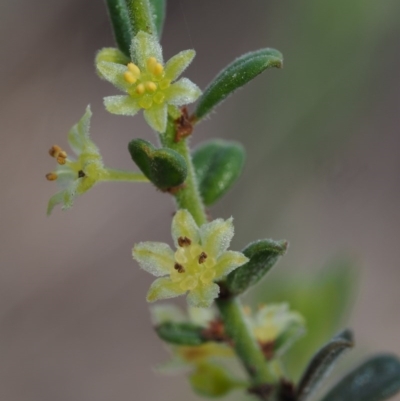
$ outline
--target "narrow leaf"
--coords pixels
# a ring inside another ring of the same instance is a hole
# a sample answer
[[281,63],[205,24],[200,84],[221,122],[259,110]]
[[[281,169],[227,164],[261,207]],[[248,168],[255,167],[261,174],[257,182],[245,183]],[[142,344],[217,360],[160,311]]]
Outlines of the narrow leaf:
[[297,388],[297,400],[302,401],[308,398],[318,387],[327,376],[339,357],[348,349],[354,346],[353,333],[349,330],[345,330],[334,337],[317,352],[312,358],[301,379]]
[[162,35],[164,25],[166,10],[166,0],[150,0],[151,5],[152,7],[154,23],[157,31],[158,37],[160,39]]
[[190,323],[180,323],[166,322],[154,328],[156,331],[159,337],[166,342],[178,345],[193,346],[201,345],[207,341],[203,338],[202,334],[203,328],[200,326],[194,325]]
[[267,48],[245,54],[234,61],[218,74],[205,90],[198,103],[194,116],[198,120],[202,119],[227,97],[237,89],[241,87],[253,79],[258,75],[268,68],[273,67],[281,68],[283,61],[282,54],[276,50]]
[[130,57],[130,47],[132,35],[128,8],[125,0],[106,0],[106,3],[113,30],[115,40],[118,47],[124,54],[125,56]]
[[245,159],[245,153],[244,149],[239,143],[220,140],[212,140],[202,145],[195,150],[193,154],[193,161],[197,178],[198,179],[200,192],[206,206],[212,205],[226,193],[239,177],[242,171]]
[[339,383],[335,385],[321,401],[381,401],[391,397],[400,391],[400,361],[396,356],[388,354],[382,354],[373,357],[362,364],[342,379]]
[[185,180],[187,176],[187,165],[185,159],[177,152],[171,149],[165,148],[157,149],[150,143],[141,139],[135,139],[130,142],[128,146],[129,151],[133,160],[144,174],[154,185],[162,190],[169,190],[182,184]]
[[286,241],[260,240],[250,244],[241,252],[250,259],[247,263],[241,266],[228,275],[226,283],[226,287],[231,295],[238,295],[246,291],[250,287],[254,285],[271,270],[281,256],[285,254],[288,244]]

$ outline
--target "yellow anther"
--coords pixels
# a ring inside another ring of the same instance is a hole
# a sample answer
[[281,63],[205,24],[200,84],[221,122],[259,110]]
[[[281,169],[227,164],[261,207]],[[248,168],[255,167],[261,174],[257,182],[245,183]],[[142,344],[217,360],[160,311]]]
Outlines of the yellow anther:
[[136,89],[136,93],[140,95],[144,94],[145,90],[145,88],[144,84],[140,84],[138,85],[137,85]]
[[139,68],[136,64],[132,63],[128,63],[127,67],[132,74],[137,78],[140,76],[141,72]]
[[154,95],[153,100],[156,104],[161,105],[163,102],[164,104],[165,99],[165,95],[161,92],[158,92]]
[[53,181],[57,180],[58,176],[56,173],[50,173],[46,174],[46,179],[49,181]]
[[144,96],[146,97],[142,97],[139,102],[139,106],[142,108],[147,109],[151,108],[151,107],[153,104],[152,99],[150,97]]
[[149,57],[147,60],[147,69],[151,72],[155,71],[154,70],[154,68],[158,63],[155,57]]
[[137,80],[137,79],[132,72],[128,71],[127,71],[124,73],[124,77],[125,81],[131,84],[134,84]]
[[159,63],[158,63],[153,67],[153,71],[152,71],[154,75],[159,76],[163,73],[164,69],[162,65]]
[[164,80],[160,81],[159,86],[161,90],[167,89],[170,85],[171,84],[171,80],[167,79],[162,79]]
[[146,82],[145,86],[147,90],[151,92],[155,92],[157,90],[157,86],[154,82],[150,81]]

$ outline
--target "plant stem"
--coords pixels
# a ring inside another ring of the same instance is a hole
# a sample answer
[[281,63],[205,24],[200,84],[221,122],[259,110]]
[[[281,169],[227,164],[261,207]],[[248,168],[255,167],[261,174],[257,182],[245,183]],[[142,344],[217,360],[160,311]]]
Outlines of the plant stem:
[[[228,336],[233,340],[235,350],[252,380],[252,384],[255,386],[266,384],[273,382],[273,377],[268,368],[263,354],[249,328],[246,323],[239,300],[235,298],[217,300],[217,304],[222,316]],[[187,163],[188,175],[184,188],[180,189],[175,195],[175,197],[178,207],[186,209],[191,213],[198,225],[201,225],[207,222],[207,218],[203,202],[200,195],[188,144],[187,139],[175,143],[176,129],[174,121],[170,116],[167,129],[165,133],[159,136],[163,146],[171,148],[181,154],[185,159]]]
[[110,181],[141,182],[149,182],[148,178],[146,177],[141,173],[133,172],[114,169],[107,169],[107,175],[102,178],[101,181]]
[[183,156],[186,160],[188,173],[187,178],[185,182],[185,186],[177,191],[175,197],[178,207],[183,209],[187,209],[192,215],[197,224],[200,226],[207,222],[207,217],[202,199],[200,195],[190,152],[187,139],[182,140],[178,142],[175,142],[176,129],[175,124],[172,118],[169,118],[166,132],[160,135],[160,139],[163,146],[167,147],[174,150]]
[[136,35],[139,31],[143,31],[149,34],[154,35],[158,35],[156,29],[149,0],[129,0],[128,2],[130,10],[130,17],[132,28],[133,34]]
[[227,335],[232,339],[236,353],[241,360],[245,368],[252,380],[255,386],[273,382],[273,378],[266,363],[265,358],[260,349],[255,339],[247,326],[240,301],[236,298],[231,298],[227,299],[218,299],[216,303],[223,319]]

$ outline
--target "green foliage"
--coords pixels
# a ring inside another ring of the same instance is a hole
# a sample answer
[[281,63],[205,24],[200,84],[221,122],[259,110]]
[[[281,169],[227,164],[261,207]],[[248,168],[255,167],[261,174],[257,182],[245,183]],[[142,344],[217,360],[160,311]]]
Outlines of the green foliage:
[[133,36],[136,36],[140,30],[151,35],[156,35],[157,32],[150,2],[149,0],[127,0],[129,8],[129,13],[131,25]]
[[400,361],[396,356],[385,354],[381,354],[373,357],[355,369],[347,375],[326,394],[322,401],[379,401],[387,399],[397,393],[400,389]]
[[165,148],[157,149],[150,143],[141,139],[135,139],[130,142],[128,146],[129,151],[133,160],[141,170],[146,177],[157,187],[163,190],[167,190],[180,185],[185,181],[187,174],[187,167],[185,159],[180,154],[173,150]]
[[166,0],[150,0],[150,1],[152,7],[154,22],[158,36],[158,38],[161,38],[163,30],[165,18],[166,10]]
[[285,254],[288,245],[286,241],[260,240],[250,244],[243,250],[243,254],[251,260],[228,275],[226,282],[226,287],[230,294],[234,295],[238,295],[246,291],[250,287],[259,282],[271,269],[276,263],[281,256]]
[[108,9],[109,15],[111,22],[116,43],[119,49],[123,52],[125,56],[129,57],[130,53],[130,47],[132,35],[128,8],[125,0],[106,0],[106,4]]
[[206,206],[210,206],[222,197],[238,179],[242,171],[245,159],[245,151],[241,144],[232,141],[216,140],[212,140],[199,146],[193,153],[193,162],[202,198]]
[[351,260],[334,260],[319,272],[311,275],[292,276],[282,275],[271,279],[257,289],[254,301],[258,303],[273,302],[286,302],[303,316],[307,323],[307,332],[291,349],[290,353],[285,354],[284,360],[289,376],[297,380],[305,368],[314,353],[316,348],[320,347],[342,326],[350,305],[356,292],[355,284],[356,278]]
[[349,330],[345,330],[333,338],[326,344],[314,355],[304,373],[299,383],[297,390],[297,399],[300,401],[307,399],[317,388],[327,375],[340,356],[342,356],[344,352],[354,346],[353,333]]
[[189,376],[190,383],[194,391],[200,395],[211,398],[224,396],[231,391],[238,388],[243,387],[243,384],[234,379],[223,367],[215,364],[203,363],[198,365],[194,373]]
[[219,73],[208,86],[199,100],[197,107],[194,113],[194,117],[198,120],[202,119],[208,114],[220,103],[236,90],[244,85],[268,68],[274,67],[281,68],[283,63],[283,58],[281,53],[276,50],[267,48],[245,54],[234,61]]
[[202,335],[203,327],[190,323],[184,323],[166,322],[157,326],[155,329],[160,338],[169,343],[173,344],[190,346],[194,346],[202,344],[206,342]]

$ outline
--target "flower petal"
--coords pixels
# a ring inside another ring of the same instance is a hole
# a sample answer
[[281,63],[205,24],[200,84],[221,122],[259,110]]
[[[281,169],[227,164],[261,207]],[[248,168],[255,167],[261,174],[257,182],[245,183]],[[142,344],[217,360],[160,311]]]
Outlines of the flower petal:
[[62,210],[65,210],[71,208],[75,197],[76,197],[76,192],[78,184],[78,180],[74,180],[76,181],[71,182],[69,186],[65,189],[57,193],[50,198],[48,205],[47,212],[48,217],[54,208],[58,204],[62,204]]
[[92,114],[89,104],[86,109],[85,113],[79,121],[79,122],[72,127],[68,134],[68,142],[71,148],[77,156],[83,151],[85,146],[85,142],[89,140],[89,136],[90,122]]
[[197,100],[200,95],[201,95],[201,91],[199,87],[187,78],[183,78],[172,84],[169,88],[165,90],[166,102],[173,105],[180,106],[192,103]]
[[174,254],[168,244],[157,242],[142,242],[134,246],[132,253],[133,257],[143,269],[157,277],[169,274],[174,265],[175,261]]
[[200,240],[199,229],[191,214],[185,209],[178,210],[173,218],[171,231],[175,246],[178,248],[179,244],[178,243],[178,238],[185,237],[189,238],[192,242],[197,244]]
[[150,311],[151,311],[152,320],[153,324],[158,325],[167,322],[181,323],[187,321],[186,317],[182,311],[178,306],[171,304],[160,304],[151,307]]
[[188,312],[190,320],[192,323],[205,327],[207,327],[209,323],[217,317],[216,312],[214,309],[210,308],[204,308],[192,307],[188,306]]
[[97,65],[99,63],[103,61],[108,62],[110,62],[118,64],[122,64],[126,67],[130,60],[127,56],[118,49],[116,48],[102,48],[96,55],[95,64]]
[[219,258],[216,265],[213,268],[216,274],[214,279],[217,280],[224,276],[225,276],[235,269],[249,261],[249,259],[240,252],[230,251],[225,251]]
[[138,65],[140,69],[146,69],[147,67],[146,63],[149,57],[154,57],[158,62],[163,63],[162,49],[157,39],[153,36],[145,32],[141,31],[133,38],[130,51],[131,51],[131,57]]
[[234,234],[233,219],[232,217],[225,221],[222,219],[216,219],[209,223],[203,225],[200,229],[200,234],[202,245],[205,250],[205,252],[215,258],[219,258],[221,254],[228,249],[229,245]]
[[136,114],[140,109],[137,100],[131,98],[131,97],[124,95],[118,95],[116,96],[110,96],[104,98],[104,103],[105,107],[110,113],[115,114],[121,115],[132,116]]
[[190,64],[195,56],[196,52],[193,50],[186,50],[181,52],[169,59],[165,66],[165,76],[172,81],[179,77],[182,73]]
[[154,302],[161,299],[166,299],[176,297],[184,294],[187,290],[182,290],[179,283],[174,283],[168,278],[162,277],[164,278],[159,278],[153,282],[148,292],[147,297],[147,302]]
[[112,62],[104,61],[100,61],[96,66],[97,72],[100,77],[108,81],[122,91],[126,92],[130,84],[124,80],[124,74],[127,70],[126,65],[119,64]]
[[167,104],[152,106],[151,108],[144,110],[144,116],[147,123],[156,131],[163,134],[166,130],[167,122]]
[[205,308],[210,307],[215,298],[217,298],[219,293],[219,286],[216,284],[211,282],[211,283],[204,285],[198,285],[194,290],[190,291],[187,297],[187,301],[190,306],[197,307]]

